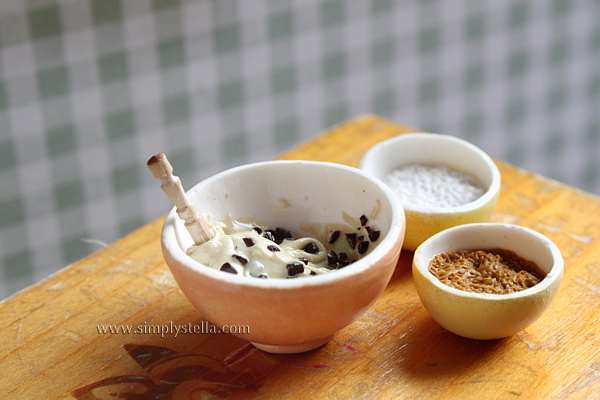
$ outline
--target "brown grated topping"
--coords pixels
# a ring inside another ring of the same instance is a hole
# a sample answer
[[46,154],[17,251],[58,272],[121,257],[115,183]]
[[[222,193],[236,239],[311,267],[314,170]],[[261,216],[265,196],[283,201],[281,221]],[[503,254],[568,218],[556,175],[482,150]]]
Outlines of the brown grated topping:
[[467,250],[443,253],[436,256],[430,261],[429,271],[443,283],[451,287],[469,292],[497,294],[505,294],[517,292],[535,286],[545,277],[545,273],[533,262],[525,259],[510,251],[502,249],[494,249],[492,250]]

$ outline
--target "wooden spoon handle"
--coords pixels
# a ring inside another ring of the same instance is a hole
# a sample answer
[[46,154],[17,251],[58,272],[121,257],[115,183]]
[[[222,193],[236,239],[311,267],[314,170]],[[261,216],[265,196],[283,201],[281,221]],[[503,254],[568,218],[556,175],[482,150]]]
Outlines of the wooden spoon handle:
[[175,205],[177,213],[183,221],[186,228],[197,246],[211,239],[214,235],[213,229],[197,212],[196,206],[187,198],[183,189],[180,178],[172,174],[173,169],[167,158],[164,154],[160,153],[151,157],[146,164],[155,178],[161,181],[161,188],[167,195]]

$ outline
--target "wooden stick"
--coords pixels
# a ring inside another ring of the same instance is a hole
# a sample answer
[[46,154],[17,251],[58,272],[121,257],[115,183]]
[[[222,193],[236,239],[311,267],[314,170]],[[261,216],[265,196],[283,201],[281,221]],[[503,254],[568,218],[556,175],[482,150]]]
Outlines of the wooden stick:
[[151,157],[146,164],[155,178],[161,180],[161,188],[167,195],[175,205],[177,213],[183,221],[186,228],[197,246],[209,240],[214,236],[214,232],[212,228],[203,217],[198,214],[196,207],[186,196],[179,177],[172,175],[173,169],[165,154],[160,153]]

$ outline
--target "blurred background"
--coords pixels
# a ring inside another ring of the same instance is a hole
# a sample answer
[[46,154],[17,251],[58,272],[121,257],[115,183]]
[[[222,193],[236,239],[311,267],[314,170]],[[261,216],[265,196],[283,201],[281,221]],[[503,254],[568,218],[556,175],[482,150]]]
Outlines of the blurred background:
[[144,165],[152,154],[165,152],[187,188],[205,177],[235,165],[269,159],[347,119],[365,113],[374,113],[418,130],[452,135],[469,140],[496,158],[599,195],[600,191],[600,1],[463,0],[0,0],[0,298],[4,298],[165,214],[172,205]]

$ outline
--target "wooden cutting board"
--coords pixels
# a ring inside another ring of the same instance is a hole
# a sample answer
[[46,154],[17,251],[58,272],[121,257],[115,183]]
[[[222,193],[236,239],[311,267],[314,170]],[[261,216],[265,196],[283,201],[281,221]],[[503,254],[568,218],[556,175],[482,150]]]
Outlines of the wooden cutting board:
[[[327,345],[307,353],[292,355],[270,355],[231,335],[210,332],[214,328],[183,297],[162,258],[159,241],[162,217],[103,249],[0,303],[0,399],[112,398],[142,399],[185,398],[353,398],[532,398],[543,399],[600,398],[600,198],[498,161],[502,176],[502,195],[491,221],[519,224],[532,228],[553,239],[564,255],[566,270],[560,293],[546,313],[532,326],[514,336],[500,340],[480,341],[465,339],[449,333],[434,322],[422,306],[415,291],[410,270],[412,252],[403,252],[395,274],[382,296],[364,316],[340,332]],[[320,136],[281,155],[282,159],[324,160],[356,166],[367,148],[386,139],[412,130],[375,116],[361,116],[335,127]]]

